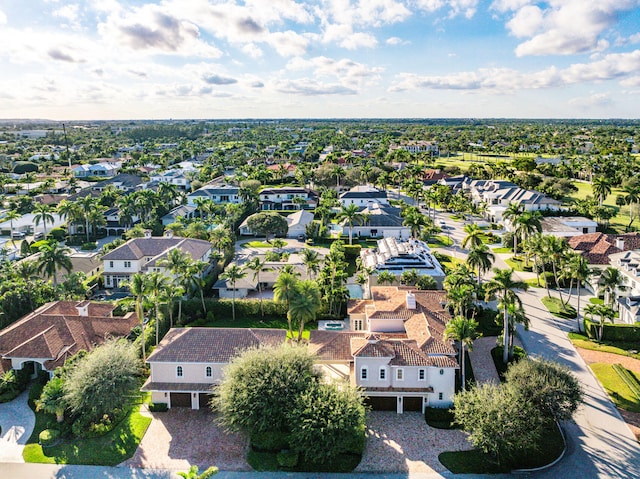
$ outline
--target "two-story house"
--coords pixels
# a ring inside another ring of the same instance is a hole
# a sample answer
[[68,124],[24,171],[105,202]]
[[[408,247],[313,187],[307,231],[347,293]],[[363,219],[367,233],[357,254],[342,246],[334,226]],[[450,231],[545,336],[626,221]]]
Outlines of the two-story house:
[[114,207],[115,208],[110,208],[103,213],[106,221],[105,228],[108,235],[113,235],[118,236],[123,234],[140,221],[139,216],[134,214],[131,218],[125,221],[121,216],[120,208]]
[[373,408],[394,410],[400,413],[409,410],[424,411],[426,406],[447,407],[451,405],[455,391],[455,379],[458,366],[455,350],[450,341],[444,339],[444,329],[451,316],[446,309],[446,293],[442,291],[419,291],[396,287],[374,287],[370,300],[350,300],[348,307],[351,332],[312,330],[308,348],[318,356],[320,363],[329,377],[345,379],[362,388]]
[[150,184],[168,183],[187,191],[191,189],[191,182],[185,171],[181,169],[172,169],[162,172],[155,172],[150,175]]
[[190,407],[194,409],[206,408],[211,398],[212,388],[223,380],[224,368],[231,359],[247,349],[265,346],[278,346],[284,344],[287,331],[274,329],[212,328],[199,328],[172,328],[146,360],[150,366],[150,376],[143,386],[141,390],[151,392],[153,403],[165,403],[170,407]]
[[266,188],[259,192],[260,205],[262,210],[285,210],[312,209],[316,207],[318,202],[318,196],[316,192],[308,188],[296,187],[282,187],[280,188]]
[[359,210],[360,219],[354,223],[352,228],[345,219],[339,224],[342,235],[349,235],[350,228],[354,237],[358,237],[362,236],[374,238],[383,238],[391,237],[399,239],[408,239],[411,235],[411,231],[409,227],[404,224],[404,220],[401,215],[401,209],[387,205],[375,203],[371,203]]
[[74,176],[79,178],[92,177],[111,177],[116,175],[121,170],[121,162],[99,162],[101,163],[79,165],[73,168],[72,172]]
[[389,203],[386,191],[381,191],[373,187],[366,185],[358,185],[345,192],[340,195],[339,200],[340,204],[345,207],[354,204],[360,207],[365,207],[374,204],[383,205],[387,206]]
[[169,233],[163,237],[152,237],[148,230],[143,238],[134,238],[103,256],[103,273],[105,289],[119,288],[123,282],[129,281],[132,275],[139,272],[165,272],[162,261],[171,249],[178,249],[188,254],[191,259],[208,263],[212,249],[211,243],[207,241],[189,238],[175,237]]
[[193,192],[187,195],[187,205],[196,206],[196,199],[199,198],[210,199],[216,204],[224,204],[231,203],[236,204],[243,203],[239,195],[239,188],[235,186],[223,184],[210,184],[204,186]]

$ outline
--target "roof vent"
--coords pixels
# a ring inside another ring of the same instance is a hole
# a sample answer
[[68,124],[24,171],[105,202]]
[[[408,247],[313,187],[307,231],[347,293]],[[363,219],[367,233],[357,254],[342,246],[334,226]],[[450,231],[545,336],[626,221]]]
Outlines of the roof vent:
[[151,238],[152,234],[152,231],[148,229],[146,230],[144,230],[144,237],[147,238]]
[[616,242],[615,246],[622,251],[624,251],[624,239],[619,237],[617,239],[616,237]]
[[416,309],[416,301],[415,294],[411,293],[412,292],[407,292],[406,295],[406,305],[407,309],[414,310]]
[[166,231],[165,232],[165,237],[168,238],[173,238],[173,231],[169,230],[168,230]]

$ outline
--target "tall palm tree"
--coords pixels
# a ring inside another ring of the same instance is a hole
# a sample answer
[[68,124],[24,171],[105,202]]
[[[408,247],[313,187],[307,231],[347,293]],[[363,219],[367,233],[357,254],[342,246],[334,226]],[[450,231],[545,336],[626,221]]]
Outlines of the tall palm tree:
[[19,219],[22,215],[15,210],[11,210],[6,213],[6,214],[4,219],[10,221],[10,225],[11,241],[14,248],[15,248],[15,243],[13,221]]
[[526,291],[528,288],[528,284],[522,281],[514,280],[513,275],[514,269],[504,269],[494,268],[494,277],[485,284],[485,294],[487,300],[494,296],[498,297],[502,304],[503,308],[503,362],[506,364],[509,358],[509,322],[508,307],[509,303],[519,301],[518,297],[514,290],[522,290]]
[[75,234],[76,228],[75,224],[78,220],[80,216],[80,209],[78,203],[64,199],[61,200],[56,209],[59,216],[63,219],[68,222],[69,230],[69,234]]
[[54,224],[54,218],[52,214],[51,215],[52,210],[49,206],[41,203],[37,203],[34,207],[33,211],[34,213],[34,222],[37,227],[42,221],[44,229],[44,236],[46,239],[47,233],[47,223]]
[[90,214],[96,207],[97,201],[90,195],[89,195],[77,201],[85,221],[85,227],[86,241],[89,242],[89,230]]
[[473,301],[473,296],[475,289],[473,285],[465,284],[458,287],[452,288],[447,290],[447,300],[448,304],[453,310],[455,315],[465,317],[467,317],[467,312]]
[[[522,213],[522,209],[519,203],[514,202],[510,202],[505,210],[502,215],[504,219],[509,221],[512,225],[517,217]],[[514,248],[514,255],[516,252]]]
[[260,279],[260,273],[265,271],[266,260],[257,256],[247,262],[244,266],[244,270],[249,270],[253,272],[252,279],[256,281],[257,285],[260,303],[261,312],[261,316],[264,317],[263,301],[262,292],[262,287]]
[[24,260],[19,262],[14,263],[13,272],[14,275],[24,281],[26,291],[31,311],[35,309],[33,301],[33,290],[34,280],[38,278],[38,266],[35,261]]
[[287,316],[290,330],[294,324],[298,324],[298,332],[297,341],[301,342],[304,327],[307,322],[314,321],[321,304],[321,293],[318,285],[315,281],[309,280],[302,280],[297,283],[294,289],[294,294],[290,302]]
[[320,257],[318,251],[314,250],[310,248],[303,248],[299,253],[306,268],[307,275],[307,279],[311,279],[312,275],[315,276],[319,272],[320,262]]
[[427,225],[427,220],[425,216],[418,211],[410,210],[408,214],[403,215],[404,217],[403,222],[403,226],[409,226],[411,233],[412,238],[419,238],[422,228]]
[[156,346],[159,342],[160,316],[160,306],[161,298],[166,294],[166,290],[170,288],[169,279],[165,274],[156,271],[147,275],[146,279],[148,294],[155,306],[155,332]]
[[178,296],[178,322],[181,322],[182,306],[184,295],[189,284],[187,275],[190,263],[192,262],[191,257],[185,252],[177,248],[173,248],[168,253],[165,259],[160,262],[159,265],[168,269],[172,276],[174,285],[183,292],[182,296]]
[[352,203],[347,206],[342,206],[340,210],[337,215],[338,220],[344,220],[349,227],[349,244],[352,245],[352,239],[353,225],[361,220],[360,208],[356,205]]
[[608,195],[611,194],[612,188],[611,182],[608,177],[604,176],[598,176],[592,179],[592,188],[594,195],[598,198],[599,206],[602,206]]
[[208,264],[202,261],[190,261],[186,274],[190,286],[199,293],[204,314],[207,314],[206,304],[204,298],[204,289],[206,284],[204,272]]
[[577,305],[576,312],[577,310],[578,331],[583,331],[583,323],[580,319],[580,313],[581,287],[583,284],[590,285],[589,281],[594,271],[589,266],[587,261],[581,254],[574,254],[570,260],[572,276],[576,280],[577,298]]
[[226,269],[220,276],[221,278],[225,280],[231,285],[232,289],[232,320],[235,321],[235,307],[236,285],[237,281],[245,277],[247,273],[240,266],[236,264],[230,264]]
[[605,299],[605,304],[613,308],[616,298],[616,291],[627,289],[623,286],[624,282],[624,277],[619,269],[609,265],[601,274],[598,283],[600,292],[604,293]]
[[471,250],[472,249],[476,248],[483,244],[481,236],[482,236],[483,231],[477,224],[471,223],[466,225],[465,225],[463,229],[466,234],[461,244],[462,248],[467,248],[468,244]]
[[[515,219],[514,228],[514,237],[519,237],[524,245],[530,237],[536,233],[542,233],[542,226],[541,222],[542,218],[542,214],[538,211],[525,211]],[[525,248],[525,263],[528,264],[529,258],[528,252]]]
[[41,255],[38,260],[39,264],[38,269],[39,273],[44,273],[52,279],[54,287],[57,286],[56,272],[62,269],[69,273],[72,268],[71,258],[67,255],[72,251],[69,248],[62,246],[56,241],[51,240],[44,243],[40,248]]
[[[274,292],[274,300],[279,303],[286,302],[287,311],[289,310],[291,301],[295,295],[295,291],[298,280],[295,276],[289,273],[283,272],[279,274],[273,288]],[[288,317],[288,325],[290,334],[292,335],[292,324],[290,319]]]
[[[554,279],[559,295],[561,301],[564,302],[563,300],[558,272],[560,266],[568,251],[568,247],[565,239],[550,235],[543,235],[543,243],[544,241],[543,251],[545,260],[548,259],[551,263]],[[548,293],[549,295],[549,290],[547,288]]]
[[478,323],[472,319],[468,319],[462,316],[456,316],[446,324],[444,335],[445,339],[451,339],[459,343],[459,347],[461,374],[461,384],[462,390],[465,390],[465,348],[472,349],[473,342],[479,335],[477,332]]
[[490,270],[495,259],[495,255],[491,251],[488,246],[484,244],[480,244],[480,245],[471,249],[468,253],[466,263],[472,268],[476,269],[477,275],[478,286],[480,286],[482,274]]
[[146,275],[142,273],[135,273],[130,277],[129,281],[126,282],[121,286],[128,287],[130,292],[136,297],[136,314],[140,322],[141,328],[141,340],[143,361],[146,361],[145,329],[144,302],[149,291],[148,288],[148,284],[146,280]]
[[[525,330],[529,330],[530,322],[521,303],[514,295],[509,295],[507,299],[507,311],[509,319],[509,357],[512,358],[513,356],[514,343],[513,339],[516,331],[516,324],[522,324]],[[499,303],[497,308],[502,309],[503,305]]]

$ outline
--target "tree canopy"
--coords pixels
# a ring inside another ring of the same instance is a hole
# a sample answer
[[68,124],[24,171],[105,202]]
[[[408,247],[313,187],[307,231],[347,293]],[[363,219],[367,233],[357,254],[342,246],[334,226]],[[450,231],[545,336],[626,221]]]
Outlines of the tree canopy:
[[251,215],[247,220],[247,225],[254,233],[265,236],[268,238],[276,236],[285,236],[288,230],[288,225],[286,219],[277,213],[273,212],[261,212]]

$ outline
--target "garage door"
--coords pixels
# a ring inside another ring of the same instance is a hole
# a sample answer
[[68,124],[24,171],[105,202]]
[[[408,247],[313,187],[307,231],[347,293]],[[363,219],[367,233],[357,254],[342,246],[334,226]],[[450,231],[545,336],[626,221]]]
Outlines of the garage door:
[[367,397],[365,402],[374,410],[393,411],[397,411],[397,401],[396,397]]
[[199,408],[202,409],[209,409],[209,405],[212,398],[211,394],[204,393],[200,393],[199,396]]
[[191,393],[170,393],[171,407],[191,407]]
[[403,397],[403,411],[417,411],[422,412],[422,397]]

